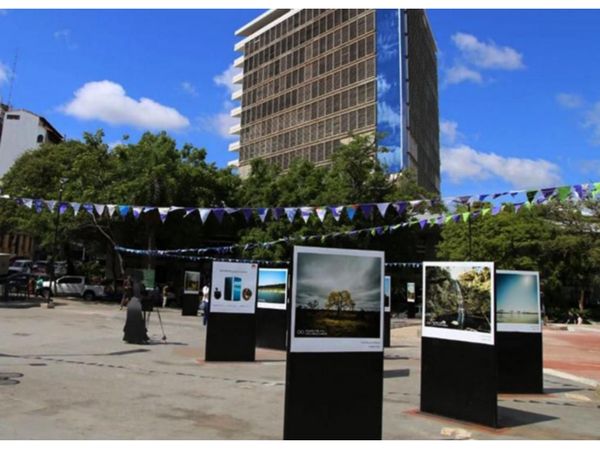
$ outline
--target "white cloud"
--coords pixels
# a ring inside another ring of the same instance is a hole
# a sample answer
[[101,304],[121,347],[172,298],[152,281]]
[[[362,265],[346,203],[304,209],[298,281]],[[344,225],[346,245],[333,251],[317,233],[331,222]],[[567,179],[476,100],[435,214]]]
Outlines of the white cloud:
[[535,160],[525,158],[505,157],[490,153],[480,152],[466,145],[460,145],[450,148],[442,148],[441,153],[442,164],[441,169],[442,173],[447,175],[451,183],[459,183],[466,180],[485,180],[493,178],[498,178],[508,182],[516,189],[544,186],[555,186],[561,183],[560,169],[558,165],[548,161],[540,159]]
[[4,83],[8,82],[9,79],[10,69],[0,61],[0,85],[4,84]]
[[556,97],[557,102],[562,106],[568,109],[576,109],[581,107],[584,103],[583,99],[580,95],[565,93],[559,93]]
[[384,75],[380,74],[377,77],[377,96],[382,95],[389,91],[390,87],[391,89],[391,84],[387,81]]
[[447,69],[446,70],[445,84],[457,84],[466,81],[468,81],[480,84],[483,81],[480,73],[465,66],[461,64],[455,64],[455,65]]
[[188,94],[193,97],[197,97],[198,93],[197,89],[192,83],[187,81],[183,81],[181,84],[181,89]]
[[459,33],[453,34],[452,39],[454,43],[461,52],[463,57],[469,62],[477,67],[489,69],[515,70],[524,68],[523,59],[523,55],[518,52],[514,49],[506,46],[501,47],[490,41],[487,43],[480,41],[474,36],[466,33]]
[[63,29],[54,31],[53,36],[55,40],[62,42],[66,45],[69,50],[74,50],[78,48],[77,44],[73,42],[71,33],[71,29]]
[[235,76],[242,72],[239,68],[234,67],[232,63],[223,73],[218,75],[213,78],[214,83],[218,86],[221,86],[227,88],[230,94],[240,89],[240,85],[234,84],[233,81],[234,76]]
[[592,131],[592,145],[600,145],[600,102],[596,102],[594,105],[585,112],[584,120],[583,124],[585,128],[590,128]]
[[84,120],[99,120],[112,125],[128,125],[144,129],[175,130],[189,126],[189,120],[175,109],[160,104],[148,98],[143,97],[137,100],[127,96],[124,88],[120,85],[111,81],[105,80],[101,81],[88,82],[76,91],[72,100],[59,108],[65,114]]
[[440,133],[442,141],[452,145],[456,140],[459,135],[458,130],[458,126],[457,122],[448,120],[441,119],[440,122]]
[[214,115],[206,117],[202,117],[198,119],[198,123],[201,129],[208,132],[219,135],[222,139],[233,140],[238,139],[238,135],[231,135],[229,132],[230,128],[240,123],[240,118],[235,118],[230,115],[230,111],[233,107],[233,103],[226,101],[223,106],[223,111]]
[[402,122],[400,112],[393,109],[388,103],[384,102],[379,102],[377,106],[377,113],[378,121],[382,123],[386,123],[392,128],[399,128]]

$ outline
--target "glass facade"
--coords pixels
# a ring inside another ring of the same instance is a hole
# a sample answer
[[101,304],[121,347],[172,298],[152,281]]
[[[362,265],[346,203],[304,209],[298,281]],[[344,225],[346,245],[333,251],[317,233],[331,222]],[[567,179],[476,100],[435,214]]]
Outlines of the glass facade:
[[403,29],[402,10],[388,9],[381,9],[376,11],[376,61],[377,83],[377,118],[376,125],[379,146],[385,148],[388,152],[380,152],[377,157],[390,173],[399,173],[404,167],[404,152],[403,131],[404,127],[403,94],[405,77],[403,73]]

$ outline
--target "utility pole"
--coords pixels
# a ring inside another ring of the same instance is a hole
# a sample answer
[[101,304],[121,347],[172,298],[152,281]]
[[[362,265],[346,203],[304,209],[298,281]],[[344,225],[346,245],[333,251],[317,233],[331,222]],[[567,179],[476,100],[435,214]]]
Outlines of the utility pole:
[[52,257],[50,269],[50,291],[47,308],[54,308],[54,304],[52,298],[53,292],[56,292],[56,268],[57,246],[59,228],[60,220],[60,209],[62,201],[62,195],[65,183],[69,180],[65,177],[61,177],[59,181],[59,190],[58,201],[56,207],[55,228],[54,239],[52,249]]

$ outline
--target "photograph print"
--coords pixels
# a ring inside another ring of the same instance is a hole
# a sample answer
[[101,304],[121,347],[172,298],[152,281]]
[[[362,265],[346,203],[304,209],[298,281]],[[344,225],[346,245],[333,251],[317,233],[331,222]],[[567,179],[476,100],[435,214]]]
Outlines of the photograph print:
[[391,310],[391,276],[385,276],[384,279],[384,311],[386,312],[390,312]]
[[370,351],[382,351],[384,264],[384,252],[306,247],[297,247],[294,250],[293,288],[292,293],[291,351],[306,352]]
[[425,262],[423,266],[424,305],[423,322],[423,336],[445,339],[494,345],[494,263],[482,262]]
[[497,331],[512,332],[541,332],[541,319],[539,285],[539,272],[517,271],[510,271],[498,270],[496,274],[496,311]]
[[413,282],[408,282],[407,285],[407,302],[410,303],[415,303],[416,297],[415,283]]
[[184,294],[199,294],[200,290],[200,273],[191,271],[185,271],[184,278]]
[[256,297],[258,270],[257,264],[245,263],[238,263],[215,261],[212,265],[212,270],[210,308],[210,313],[254,314],[256,306]]
[[273,309],[286,309],[287,289],[288,270],[279,268],[275,269],[267,268],[260,268],[259,270],[257,296],[258,306],[260,308]]

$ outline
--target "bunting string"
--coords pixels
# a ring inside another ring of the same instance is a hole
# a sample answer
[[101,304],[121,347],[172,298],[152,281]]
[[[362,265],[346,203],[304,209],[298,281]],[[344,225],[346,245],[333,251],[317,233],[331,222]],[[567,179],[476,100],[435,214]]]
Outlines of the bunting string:
[[146,214],[157,213],[164,224],[170,214],[183,212],[184,217],[196,216],[204,225],[212,216],[221,224],[225,216],[237,215],[243,217],[247,224],[254,218],[258,218],[262,222],[284,218],[292,223],[299,216],[306,224],[313,216],[322,223],[328,215],[338,222],[344,215],[350,222],[360,216],[367,219],[375,217],[374,210],[383,218],[392,209],[399,217],[405,212],[414,214],[419,212],[419,208],[443,205],[450,210],[455,210],[457,206],[473,206],[485,201],[491,204],[509,196],[510,201],[515,201],[517,196],[522,196],[523,201],[515,203],[519,208],[524,205],[541,204],[553,198],[558,198],[561,202],[568,199],[579,200],[594,198],[600,194],[600,182],[570,185],[530,190],[517,190],[486,194],[470,195],[429,199],[404,200],[376,203],[372,202],[348,205],[307,206],[289,207],[227,207],[213,208],[170,206],[144,206],[117,204],[106,204],[86,202],[72,202],[21,197],[0,196],[0,198],[13,200],[18,204],[40,213],[44,211],[57,211],[59,215],[69,212],[75,215],[85,213],[93,215],[123,218],[133,216],[136,220]]

